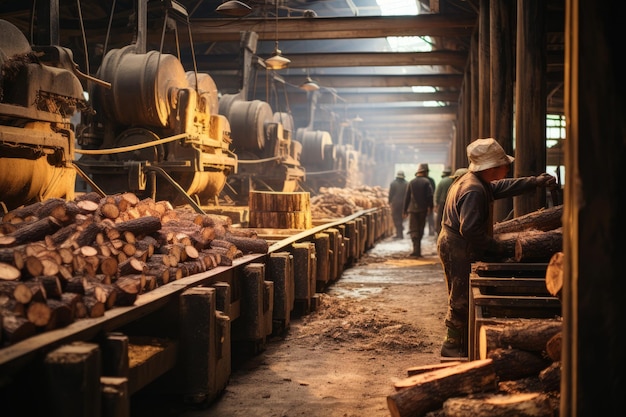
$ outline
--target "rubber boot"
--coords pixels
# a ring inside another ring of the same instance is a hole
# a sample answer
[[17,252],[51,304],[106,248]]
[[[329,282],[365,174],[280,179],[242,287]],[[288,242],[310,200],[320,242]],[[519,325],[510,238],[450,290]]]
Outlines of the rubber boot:
[[454,328],[448,327],[447,332],[446,338],[442,345],[441,352],[441,356],[446,357],[463,357],[467,356],[467,350],[464,344],[464,338],[462,332]]
[[421,240],[419,239],[412,239],[413,247],[413,252],[409,255],[412,257],[421,257]]

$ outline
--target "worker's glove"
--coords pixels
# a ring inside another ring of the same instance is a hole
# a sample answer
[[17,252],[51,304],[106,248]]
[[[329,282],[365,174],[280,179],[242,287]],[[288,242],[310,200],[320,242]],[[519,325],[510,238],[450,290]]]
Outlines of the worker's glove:
[[550,188],[556,186],[556,179],[555,177],[551,175],[546,173],[543,173],[536,177],[536,183],[538,187]]

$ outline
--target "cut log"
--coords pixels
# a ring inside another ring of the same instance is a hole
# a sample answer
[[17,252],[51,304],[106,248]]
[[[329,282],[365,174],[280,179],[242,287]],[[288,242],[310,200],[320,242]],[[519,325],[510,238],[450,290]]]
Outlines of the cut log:
[[224,238],[224,239],[232,243],[240,250],[245,254],[250,253],[258,253],[263,254],[268,253],[269,246],[267,241],[264,239],[253,237],[236,236],[228,232]]
[[133,219],[129,220],[115,224],[115,228],[121,233],[130,232],[137,236],[149,235],[161,229],[162,225],[159,217],[149,216]]
[[9,281],[17,280],[21,277],[21,273],[19,269],[14,266],[10,264],[4,263],[0,263],[0,280],[4,280]]
[[493,231],[494,235],[505,233],[519,232],[532,229],[543,231],[547,231],[556,229],[562,227],[562,222],[563,206],[559,205],[545,209],[541,209],[512,219],[494,224]]
[[28,320],[32,322],[35,326],[39,327],[43,327],[47,326],[50,320],[51,314],[51,310],[47,303],[41,302],[33,302],[28,305],[27,312],[26,311]]
[[498,348],[516,348],[533,352],[545,352],[547,341],[562,329],[562,324],[561,320],[537,319],[515,321],[507,324],[489,325],[484,325],[480,327],[479,344],[479,354],[481,359],[487,358],[489,352]]
[[5,310],[1,310],[0,315],[2,336],[2,340],[6,343],[13,344],[26,339],[36,334],[37,329],[34,323],[33,323],[25,317]]
[[548,396],[541,393],[520,393],[507,395],[497,394],[475,398],[453,398],[449,399],[444,403],[443,408],[446,417],[465,417],[469,416],[476,417],[551,417],[555,414]]
[[424,365],[420,366],[411,367],[407,369],[407,376],[411,376],[418,375],[423,373],[432,371],[457,365],[463,362],[460,361],[450,361],[448,362],[440,363]]
[[539,373],[539,380],[541,381],[545,391],[559,391],[561,382],[561,361],[556,361],[546,368]]
[[514,258],[516,262],[548,262],[553,255],[558,252],[563,250],[562,239],[562,229],[560,228],[541,233],[521,236],[517,239]]
[[27,304],[33,301],[37,301],[44,302],[46,299],[46,294],[45,289],[40,282],[30,281],[0,281],[0,294],[5,294],[20,303]]
[[531,376],[537,376],[539,372],[549,364],[549,361],[543,358],[541,354],[513,348],[505,349],[499,348],[488,352],[488,358],[492,359],[499,381],[515,380]]
[[428,412],[442,407],[444,399],[479,392],[494,391],[497,386],[495,370],[491,358],[463,363],[457,365],[412,376],[393,385],[398,392],[387,396],[387,404],[392,416],[397,417],[422,416]]
[[562,333],[558,332],[547,341],[546,346],[546,352],[548,356],[552,361],[556,362],[561,360],[562,344]]
[[48,216],[28,224],[18,229],[10,235],[0,236],[0,247],[14,246],[29,242],[33,242],[43,240],[46,235],[51,235],[61,228],[62,224],[56,219],[50,216]]
[[546,281],[546,288],[550,294],[560,299],[563,285],[563,272],[564,252],[558,252],[553,254],[548,264],[545,277]]

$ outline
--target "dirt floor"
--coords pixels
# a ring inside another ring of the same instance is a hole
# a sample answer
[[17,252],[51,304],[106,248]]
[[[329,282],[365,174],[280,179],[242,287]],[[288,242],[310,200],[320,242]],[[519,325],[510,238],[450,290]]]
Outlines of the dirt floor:
[[289,329],[284,336],[269,338],[264,351],[247,359],[233,358],[231,379],[223,394],[209,406],[200,409],[176,405],[169,405],[150,410],[144,407],[132,409],[132,415],[203,417],[289,417],[296,416],[319,417],[386,417],[390,416],[385,397],[394,392],[393,383],[405,376],[408,367],[440,362],[439,350],[444,336],[444,316],[446,304],[446,292],[441,265],[436,254],[435,237],[426,235],[423,240],[424,259],[409,258],[411,239],[395,240],[391,238],[379,242],[322,294],[319,308],[306,316],[292,320]]

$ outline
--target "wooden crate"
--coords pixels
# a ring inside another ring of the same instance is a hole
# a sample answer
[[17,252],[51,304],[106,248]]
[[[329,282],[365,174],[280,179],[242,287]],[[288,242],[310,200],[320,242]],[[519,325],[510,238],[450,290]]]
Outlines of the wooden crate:
[[561,315],[561,304],[558,298],[551,296],[545,286],[545,273],[548,263],[479,263],[472,264],[472,271],[470,275],[468,333],[468,360],[478,360],[478,336],[480,328],[483,324],[493,324],[510,318],[553,318]]

